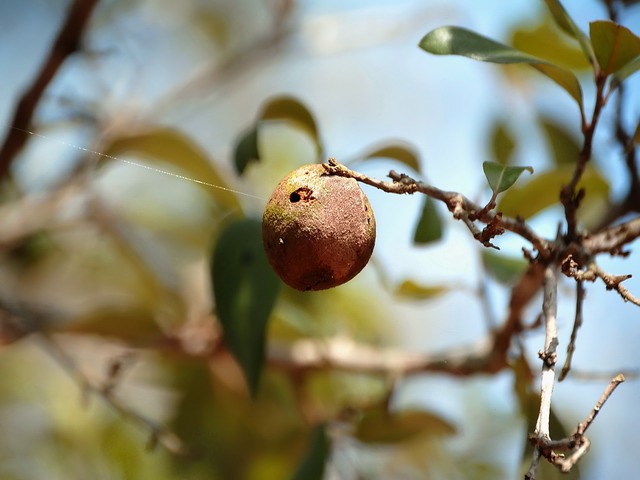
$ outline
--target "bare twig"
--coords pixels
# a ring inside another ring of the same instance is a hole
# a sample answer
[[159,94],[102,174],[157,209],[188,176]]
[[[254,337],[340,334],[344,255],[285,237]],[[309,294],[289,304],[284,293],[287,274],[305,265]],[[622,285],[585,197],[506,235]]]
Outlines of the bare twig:
[[462,220],[476,238],[484,244],[489,241],[483,238],[483,234],[475,225],[471,219],[475,218],[485,224],[491,224],[493,229],[502,228],[517,234],[531,243],[545,259],[549,254],[550,245],[548,241],[538,236],[524,221],[503,216],[490,211],[477,218],[477,216],[483,209],[460,193],[441,190],[433,186],[414,179],[405,174],[399,174],[392,170],[389,175],[393,182],[382,181],[352,170],[339,163],[335,159],[331,158],[323,165],[329,174],[351,178],[389,193],[402,194],[411,194],[419,192],[445,203],[456,219]]
[[131,409],[120,401],[113,393],[113,385],[108,380],[104,386],[96,384],[85,375],[78,367],[75,362],[58,344],[54,339],[44,333],[37,333],[32,336],[41,348],[46,352],[76,381],[84,394],[92,394],[98,396],[121,415],[143,426],[150,434],[149,446],[153,446],[157,444],[161,445],[171,453],[180,456],[193,456],[194,454],[176,434],[159,425],[147,417]]
[[543,362],[541,378],[541,399],[539,415],[536,423],[535,434],[540,437],[549,438],[549,423],[551,404],[551,400],[555,379],[555,368],[557,357],[556,351],[558,343],[557,332],[557,274],[554,266],[550,266],[545,269],[543,311],[545,322],[545,335],[544,350],[538,354]]
[[[604,404],[616,389],[620,383],[625,381],[624,375],[618,374],[609,384],[592,410],[584,421],[579,424],[573,434],[565,438],[558,440],[552,440],[548,437],[538,436],[534,434],[530,436],[530,440],[534,445],[538,454],[534,454],[532,465],[525,477],[526,480],[531,480],[535,479],[535,470],[541,456],[543,456],[551,463],[555,465],[564,473],[569,472],[573,467],[588,450],[591,443],[585,434]],[[560,454],[557,452],[572,451],[569,455]]]
[[614,378],[613,378],[588,416],[578,427],[576,433],[582,436],[590,426],[606,401],[608,400],[618,386],[626,380],[623,374],[619,374]]
[[563,262],[563,271],[567,276],[572,277],[579,281],[588,281],[593,282],[598,278],[602,279],[608,290],[616,290],[626,303],[628,301],[634,304],[640,306],[640,298],[636,297],[627,290],[621,283],[633,276],[631,274],[621,275],[614,275],[606,273],[593,262],[588,266],[586,270],[581,270],[576,262],[569,256]]
[[0,151],[0,179],[7,175],[11,164],[15,156],[22,148],[26,142],[33,114],[39,101],[47,86],[67,57],[77,50],[85,27],[98,0],[75,0],[69,10],[64,24],[61,28],[44,63],[32,84],[23,95],[16,108],[11,124],[14,128],[9,130]]
[[576,302],[574,323],[569,344],[567,348],[567,357],[559,376],[558,381],[562,381],[565,379],[571,368],[571,364],[574,352],[575,352],[575,345],[577,337],[577,333],[583,322],[583,317],[582,312],[585,293],[583,281],[579,280],[576,283]]
[[[551,401],[555,380],[555,368],[557,357],[556,351],[558,343],[556,318],[557,314],[557,272],[554,266],[547,266],[544,273],[544,288],[543,311],[545,319],[545,335],[544,350],[538,354],[543,362],[541,377],[541,389],[539,414],[536,423],[532,438],[539,442],[546,442],[550,441],[549,427],[550,423]],[[540,455],[544,453],[539,445],[534,450],[534,454],[531,467],[525,478],[534,480],[536,468]]]
[[[614,376],[611,372],[585,371],[580,370],[572,369],[570,373],[570,377],[572,380],[583,381],[602,381],[610,379]],[[630,368],[628,369],[619,369],[626,380],[636,380],[640,378],[640,368]]]

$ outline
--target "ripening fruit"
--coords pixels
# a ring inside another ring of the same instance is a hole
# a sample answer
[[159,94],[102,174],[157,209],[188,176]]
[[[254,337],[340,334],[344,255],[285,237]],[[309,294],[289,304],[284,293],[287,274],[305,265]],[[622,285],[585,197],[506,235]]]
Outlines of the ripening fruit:
[[278,184],[266,206],[263,217],[262,232],[264,247],[270,264],[281,279],[293,288],[304,291],[328,289],[345,283],[358,274],[369,261],[374,247],[376,234],[374,213],[366,196],[355,179],[326,174],[322,164],[309,164],[292,171]]

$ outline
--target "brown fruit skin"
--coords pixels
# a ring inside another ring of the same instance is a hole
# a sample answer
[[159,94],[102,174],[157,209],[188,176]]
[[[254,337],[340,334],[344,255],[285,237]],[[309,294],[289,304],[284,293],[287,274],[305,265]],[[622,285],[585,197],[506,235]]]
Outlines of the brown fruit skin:
[[326,174],[322,164],[309,164],[301,167],[289,173],[276,187],[267,204],[263,215],[262,232],[264,247],[270,264],[279,277],[288,285],[302,291],[327,289],[343,284],[357,275],[369,261],[375,244],[376,230],[374,214],[368,199],[355,179]]

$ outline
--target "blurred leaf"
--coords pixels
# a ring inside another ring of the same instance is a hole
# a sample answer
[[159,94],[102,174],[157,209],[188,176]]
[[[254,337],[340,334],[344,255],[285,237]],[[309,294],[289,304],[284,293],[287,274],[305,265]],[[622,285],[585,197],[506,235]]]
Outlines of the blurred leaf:
[[456,430],[451,424],[440,417],[424,411],[416,410],[406,410],[398,412],[388,412],[385,405],[367,409],[358,423],[354,433],[355,438],[364,443],[379,444],[392,444],[407,441],[419,435],[443,436],[455,434]]
[[242,135],[235,147],[234,163],[236,171],[240,175],[243,173],[250,162],[259,160],[257,128],[254,126]]
[[365,155],[364,159],[377,158],[388,158],[396,160],[401,163],[416,171],[420,171],[420,162],[417,154],[409,144],[404,145],[398,144],[390,144],[376,149],[372,152]]
[[425,300],[434,298],[441,295],[449,290],[449,287],[435,285],[429,286],[421,285],[411,280],[405,280],[396,288],[395,293],[398,296],[413,300]]
[[227,23],[220,12],[210,10],[209,8],[201,8],[195,7],[190,19],[192,28],[198,28],[205,34],[207,38],[211,39],[217,47],[224,47],[228,45],[230,38],[230,33],[228,29]]
[[503,64],[511,64],[524,63],[528,64],[550,78],[569,93],[576,101],[582,111],[582,91],[578,80],[571,71],[530,55],[466,29],[458,27],[448,26],[438,28],[425,35],[419,44],[421,48],[430,53],[440,55],[459,55],[481,61]]
[[[569,182],[573,174],[574,167],[570,165],[558,165],[555,169],[539,173],[524,184],[516,186],[505,193],[498,204],[498,209],[508,216],[518,216],[527,219],[550,206],[559,203],[559,198],[561,187]],[[578,188],[586,188],[586,199],[598,200],[601,204],[608,199],[609,185],[606,180],[592,164],[586,168]]]
[[229,224],[220,235],[215,245],[212,260],[212,278],[216,312],[222,326],[225,342],[240,364],[245,374],[250,391],[255,396],[264,360],[264,353],[267,324],[281,284],[269,265],[262,245],[261,222],[254,219],[241,219]]
[[312,431],[308,449],[304,458],[294,474],[290,480],[322,480],[324,476],[325,465],[330,452],[330,442],[325,430],[325,425],[318,425]]
[[580,29],[578,27],[563,6],[559,0],[544,0],[558,26],[566,33],[578,41],[582,50],[586,57],[591,63],[595,65],[596,59],[592,45],[585,33]]
[[598,62],[604,74],[608,75],[617,71],[635,59],[640,55],[640,39],[635,34],[625,27],[608,20],[590,22],[590,34],[592,42]]
[[617,71],[612,78],[611,85],[612,88],[616,88],[627,78],[635,73],[640,70],[640,57],[628,63]]
[[547,118],[541,117],[539,123],[543,130],[553,154],[554,161],[556,165],[569,164],[575,165],[581,150],[581,146],[575,136],[562,125]]
[[[143,134],[117,138],[106,148],[104,158],[115,157],[123,153],[134,152],[144,155],[150,161],[157,160],[168,163],[180,169],[189,179],[208,183],[222,188],[205,187],[207,191],[221,204],[232,210],[241,210],[240,204],[234,193],[224,189],[229,188],[213,167],[209,158],[198,146],[179,131],[168,128],[160,128]],[[162,164],[156,167],[162,169]]]
[[318,154],[322,152],[322,146],[316,122],[313,116],[307,108],[295,98],[287,96],[279,96],[271,99],[264,105],[259,116],[260,120],[282,120],[291,121],[308,132],[315,141]]
[[498,164],[500,163],[490,162],[483,162],[483,170],[490,187],[494,193],[501,193],[508,189],[515,183],[522,173],[522,172],[526,170],[533,174],[533,168],[528,166],[524,167],[511,167]]
[[488,273],[499,282],[506,285],[512,285],[521,275],[526,269],[528,265],[527,261],[520,257],[511,256],[494,253],[487,249],[482,249],[482,258],[484,266]]
[[493,125],[491,135],[492,152],[496,162],[502,165],[507,165],[510,163],[515,147],[515,141],[507,128],[506,123],[502,120],[497,120]]
[[65,321],[65,325],[70,325],[64,328],[65,332],[89,334],[115,338],[139,344],[152,342],[161,339],[164,335],[157,322],[154,313],[150,310],[141,306],[129,305],[110,305],[97,308]]
[[512,45],[516,48],[526,53],[536,56],[565,67],[578,70],[585,69],[589,69],[591,65],[586,58],[582,50],[566,42],[567,37],[563,35],[555,28],[544,19],[541,23],[531,28],[519,28],[512,33]]
[[423,205],[422,212],[415,229],[413,243],[422,245],[434,242],[442,238],[443,230],[443,224],[435,204],[435,200],[430,197],[426,196]]

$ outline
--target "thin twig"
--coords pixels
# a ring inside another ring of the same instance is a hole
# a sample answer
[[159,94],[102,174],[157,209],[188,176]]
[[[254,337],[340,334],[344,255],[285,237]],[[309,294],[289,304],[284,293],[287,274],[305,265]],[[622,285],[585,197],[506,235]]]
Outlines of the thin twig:
[[78,50],[84,29],[98,0],[75,0],[69,9],[66,19],[57,36],[45,61],[30,87],[26,90],[17,106],[10,124],[14,127],[9,130],[0,151],[0,179],[7,175],[14,158],[26,143],[31,125],[32,117],[39,101],[46,88],[68,56]]
[[593,139],[595,131],[602,108],[605,103],[605,98],[603,94],[607,79],[608,78],[596,68],[596,97],[591,122],[583,126],[584,142],[581,150],[578,156],[574,173],[570,182],[561,189],[560,200],[564,207],[567,226],[566,240],[570,241],[575,240],[577,233],[577,224],[576,213],[584,196],[584,190],[575,191],[580,181],[588,163],[592,157]]
[[600,411],[602,407],[609,398],[613,393],[618,386],[626,380],[623,374],[619,374],[614,378],[613,378],[588,416],[577,428],[577,433],[581,435],[585,433],[592,423]]
[[563,271],[567,276],[575,278],[578,281],[587,281],[594,282],[598,277],[604,282],[608,290],[616,290],[625,302],[630,302],[640,307],[640,299],[629,292],[621,283],[633,276],[631,274],[621,275],[613,275],[604,271],[593,262],[588,266],[586,270],[580,270],[578,265],[570,255],[563,262]]
[[43,333],[34,333],[31,338],[37,341],[37,344],[69,374],[79,386],[84,394],[92,394],[98,396],[122,416],[139,424],[149,431],[150,437],[149,446],[159,444],[172,454],[189,457],[195,455],[175,433],[166,429],[147,417],[131,409],[120,401],[114,394],[112,382],[107,382],[104,386],[96,384],[85,375],[78,367],[75,362],[59,345],[54,339]]
[[562,381],[565,379],[571,368],[571,364],[574,352],[575,352],[575,345],[577,337],[577,333],[583,322],[583,305],[585,293],[583,281],[578,280],[576,283],[576,302],[574,323],[569,344],[567,348],[567,357],[559,376],[558,381]]

